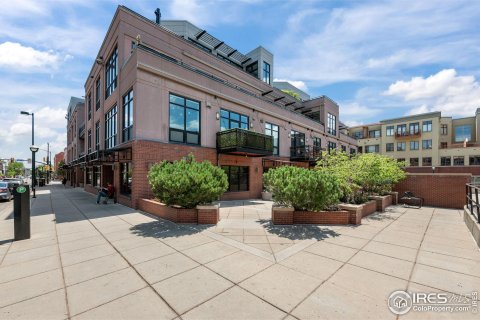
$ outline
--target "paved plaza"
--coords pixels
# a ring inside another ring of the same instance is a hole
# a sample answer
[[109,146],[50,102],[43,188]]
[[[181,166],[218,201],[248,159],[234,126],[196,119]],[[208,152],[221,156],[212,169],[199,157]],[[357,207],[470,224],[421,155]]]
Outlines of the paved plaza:
[[[13,242],[13,220],[6,209],[0,210],[0,319],[348,319],[398,319],[387,307],[388,296],[395,290],[407,290],[419,292],[444,292],[471,296],[472,292],[480,290],[480,253],[462,220],[462,211],[433,208],[411,209],[393,206],[385,213],[363,218],[361,226],[273,226],[270,222],[271,203],[259,200],[221,202],[221,220],[217,226],[178,225],[118,204],[96,205],[94,196],[79,189],[65,188],[57,183],[37,190],[37,198],[32,201],[32,236],[30,240]],[[480,314],[420,312],[410,311],[400,319],[478,319]]]

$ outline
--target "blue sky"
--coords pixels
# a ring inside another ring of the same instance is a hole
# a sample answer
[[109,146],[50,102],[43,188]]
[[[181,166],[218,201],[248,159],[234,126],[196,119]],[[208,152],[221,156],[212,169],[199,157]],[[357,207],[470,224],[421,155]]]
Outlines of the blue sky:
[[196,0],[150,1],[100,1],[0,0],[0,136],[0,158],[29,158],[31,121],[29,117],[19,115],[20,110],[33,111],[36,115],[36,144],[45,149],[49,141],[54,152],[62,151],[66,144],[65,115],[70,96],[84,96],[83,85],[118,4],[122,4],[154,20],[154,9],[160,7],[163,19],[183,19],[188,20],[245,53],[261,44],[274,54],[274,78],[288,80],[305,90],[313,97],[325,94],[340,104],[340,119],[350,125],[375,122],[384,119],[415,113],[441,110],[444,115],[459,117],[471,116],[480,105],[480,1],[443,0],[439,1],[270,1],[247,0],[227,1]]

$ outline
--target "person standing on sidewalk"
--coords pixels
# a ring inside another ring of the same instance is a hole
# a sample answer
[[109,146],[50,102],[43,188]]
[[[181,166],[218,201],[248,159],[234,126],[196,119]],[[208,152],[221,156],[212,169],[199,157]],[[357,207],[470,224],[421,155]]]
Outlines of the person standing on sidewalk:
[[104,203],[106,203],[108,198],[113,197],[114,192],[114,188],[112,184],[109,182],[107,182],[107,186],[100,189],[97,196],[97,199],[96,203],[99,204],[102,197],[105,197]]

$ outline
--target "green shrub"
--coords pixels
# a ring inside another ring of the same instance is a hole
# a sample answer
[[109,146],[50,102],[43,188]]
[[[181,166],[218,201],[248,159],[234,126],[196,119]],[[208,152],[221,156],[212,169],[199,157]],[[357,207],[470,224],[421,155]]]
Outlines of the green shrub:
[[343,152],[332,152],[329,154],[324,152],[321,159],[317,163],[316,170],[322,172],[334,175],[339,179],[342,192],[342,201],[350,203],[363,203],[367,201],[369,196],[377,194],[384,194],[391,191],[394,185],[405,178],[406,174],[402,169],[405,164],[398,162],[394,159],[374,153],[361,154],[353,156],[350,156]]
[[155,164],[150,170],[148,174],[148,179],[154,195],[158,200],[167,205],[178,205],[187,208],[193,208],[197,205],[210,203],[218,199],[228,188],[228,181],[225,173],[221,168],[214,166],[210,161],[196,162],[192,154],[186,158],[172,163],[165,161]]
[[277,205],[288,206],[293,206],[296,210],[319,211],[326,210],[337,204],[338,204],[341,193],[339,182],[336,176],[313,170],[290,166],[285,166],[275,169],[270,169],[264,176],[264,183],[267,189],[272,192],[274,201]]

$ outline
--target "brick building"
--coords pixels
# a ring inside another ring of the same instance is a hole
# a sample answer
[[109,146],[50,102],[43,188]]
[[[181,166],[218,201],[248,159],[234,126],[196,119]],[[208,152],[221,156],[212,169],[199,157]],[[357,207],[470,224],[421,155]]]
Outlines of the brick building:
[[58,165],[61,161],[65,162],[65,158],[64,154],[65,154],[63,151],[56,154],[55,154],[54,158],[53,167],[53,171],[57,171],[55,170],[59,169]]
[[152,164],[164,160],[178,160],[192,152],[198,161],[207,160],[223,168],[229,177],[229,190],[224,194],[223,199],[242,199],[261,197],[263,171],[273,166],[288,164],[307,167],[313,165],[322,150],[337,148],[353,153],[357,150],[357,140],[347,135],[347,129],[339,120],[339,106],[326,96],[305,100],[298,100],[272,85],[274,65],[273,54],[261,46],[244,54],[187,21],[161,21],[159,10],[153,21],[119,5],[85,83],[85,100],[83,109],[77,105],[75,112],[83,112],[83,125],[78,123],[80,116],[71,115],[69,105],[68,128],[69,135],[66,160],[71,169],[74,185],[84,186],[87,191],[96,192],[95,188],[110,182],[114,183],[118,202],[136,208],[138,199],[152,196],[146,176]]

